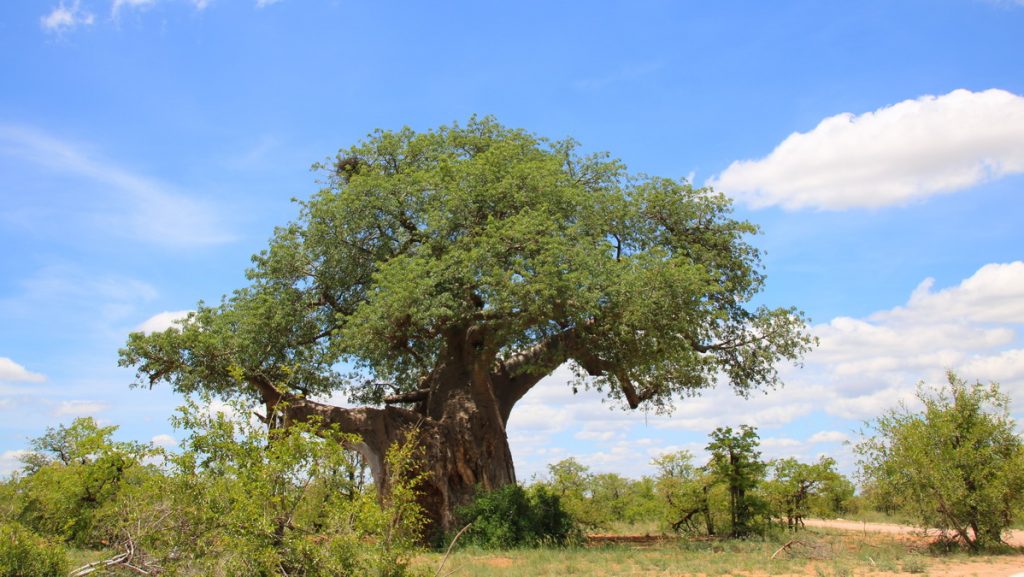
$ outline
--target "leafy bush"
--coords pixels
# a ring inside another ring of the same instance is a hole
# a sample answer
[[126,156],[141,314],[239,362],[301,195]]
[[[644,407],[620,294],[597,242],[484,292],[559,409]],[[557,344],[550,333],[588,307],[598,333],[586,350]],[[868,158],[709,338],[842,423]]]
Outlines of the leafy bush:
[[65,552],[61,547],[33,533],[28,529],[16,523],[0,522],[0,577],[51,577],[66,574],[68,562]]
[[472,528],[464,535],[467,542],[487,548],[500,548],[529,547],[544,544],[565,545],[575,540],[579,534],[574,520],[561,504],[560,498],[541,484],[527,490],[518,485],[511,484],[494,491],[479,493],[473,503],[458,511],[464,523],[472,523]]
[[969,383],[950,371],[947,385],[936,389],[919,387],[917,396],[924,409],[915,413],[905,406],[887,412],[871,424],[875,434],[857,445],[863,478],[883,493],[905,495],[903,507],[925,527],[937,527],[954,532],[968,548],[978,550],[1000,545],[1003,531],[1013,525],[1016,514],[1024,507],[1024,441],[1016,431],[1016,423],[1009,412],[1009,398],[1000,392],[996,384]]
[[422,522],[416,491],[417,477],[410,475],[415,444],[395,445],[388,453],[385,464],[393,471],[391,485],[383,489],[381,503],[375,490],[358,483],[358,457],[347,448],[354,439],[324,426],[302,424],[271,430],[244,417],[249,413],[243,405],[233,406],[236,417],[210,412],[191,401],[179,411],[175,424],[191,433],[182,441],[180,453],[166,456],[167,473],[129,493],[120,501],[120,543],[130,543],[152,563],[176,575],[241,576],[300,575],[307,577],[350,575],[394,577],[406,574]]
[[142,463],[145,458],[154,454],[152,448],[137,443],[113,441],[116,426],[100,427],[93,418],[78,418],[71,425],[48,429],[44,435],[31,441],[32,452],[23,457],[24,475],[11,481],[11,510],[5,513],[41,535],[84,546],[97,546],[107,537],[97,523],[117,499],[120,492],[147,472]]

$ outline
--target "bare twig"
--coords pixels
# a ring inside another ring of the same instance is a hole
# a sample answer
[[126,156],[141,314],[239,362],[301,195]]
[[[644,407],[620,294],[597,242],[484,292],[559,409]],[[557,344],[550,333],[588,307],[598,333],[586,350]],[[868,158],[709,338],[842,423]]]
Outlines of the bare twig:
[[775,551],[770,558],[770,560],[774,560],[778,554],[784,550],[790,549],[794,544],[801,544],[801,542],[796,540],[790,540]]
[[[460,530],[455,536],[449,546],[437,570],[434,575],[434,577],[439,577],[449,556],[452,551],[454,546],[460,537],[473,523],[469,523]],[[445,575],[450,575],[454,570]]]

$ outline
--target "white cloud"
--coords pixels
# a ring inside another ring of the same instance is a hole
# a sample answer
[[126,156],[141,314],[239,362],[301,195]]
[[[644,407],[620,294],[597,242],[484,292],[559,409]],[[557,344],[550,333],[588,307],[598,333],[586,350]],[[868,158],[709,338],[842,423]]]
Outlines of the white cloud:
[[175,247],[191,247],[222,243],[231,240],[231,235],[227,234],[216,209],[210,204],[174,191],[170,186],[122,168],[113,163],[98,160],[76,146],[34,129],[0,124],[0,154],[19,158],[57,174],[69,174],[102,186],[111,192],[98,198],[97,205],[105,200],[112,206],[95,219],[95,226],[156,244]]
[[770,437],[761,439],[760,440],[760,446],[766,449],[787,448],[798,447],[802,445],[802,443],[796,439],[781,437],[776,438]]
[[256,0],[256,8],[263,8],[275,4],[282,0]]
[[162,332],[170,328],[177,326],[176,322],[186,318],[188,314],[193,311],[185,310],[183,311],[165,311],[152,316],[135,328],[135,331],[142,332],[148,334],[156,332]]
[[112,17],[116,19],[118,16],[122,8],[143,9],[149,8],[155,4],[157,0],[113,0],[111,11]]
[[813,444],[824,443],[842,443],[849,440],[849,435],[839,431],[821,431],[812,435],[808,440],[808,442]]
[[200,11],[204,10],[211,4],[212,0],[192,0],[194,5],[196,9]]
[[119,342],[140,317],[138,310],[146,303],[156,298],[159,292],[151,285],[136,279],[116,275],[94,276],[92,272],[73,265],[52,265],[41,269],[19,282],[20,294],[0,297],[0,315],[10,320],[33,323],[37,328],[55,331],[72,332],[78,335],[90,334],[98,338],[116,338]]
[[569,412],[563,408],[557,408],[552,405],[524,401],[515,410],[509,419],[510,425],[514,425],[519,431],[542,432],[551,433],[564,429],[570,418]]
[[[906,306],[882,314],[879,318],[909,319],[915,322],[933,318],[958,318],[968,321],[982,323],[1024,323],[1024,268],[1023,261],[1002,264],[996,263],[986,265],[955,287],[933,293],[934,279],[925,279],[912,294]],[[1020,137],[1024,141],[1024,130]]]
[[813,329],[822,344],[806,358],[808,370],[830,384],[830,388],[837,396],[830,410],[833,414],[855,418],[874,417],[879,406],[891,406],[920,380],[941,381],[944,369],[955,369],[967,379],[1000,380],[1011,390],[1024,389],[1024,353],[1021,349],[1019,329],[1024,320],[1024,263],[1018,262],[987,264],[956,286],[935,291],[933,279],[927,279],[914,290],[906,304],[875,313],[863,319],[840,317]]
[[31,382],[38,383],[46,381],[46,375],[30,372],[21,365],[6,357],[0,357],[0,382]]
[[6,476],[16,471],[21,469],[23,465],[21,459],[25,456],[31,453],[31,451],[25,450],[9,450],[0,453],[0,477]]
[[[727,385],[704,391],[700,396],[675,400],[671,416],[611,410],[597,391],[583,390],[574,395],[567,383],[571,377],[568,367],[561,367],[529,393],[513,412],[509,424],[510,443],[519,470],[525,477],[544,472],[548,464],[571,455],[597,472],[611,471],[634,477],[654,471],[644,459],[682,448],[693,450],[702,463],[708,433],[718,426],[754,425],[759,429],[765,458],[793,456],[811,462],[824,452],[836,459],[845,473],[854,470],[852,449],[842,444],[853,436],[841,430],[854,428],[903,402],[916,410],[915,390],[918,382],[943,383],[945,369],[952,368],[967,380],[998,381],[1011,398],[1024,399],[1024,337],[1019,333],[1024,320],[1024,262],[986,264],[962,281],[943,288],[927,279],[902,304],[859,318],[843,317],[812,327],[822,344],[807,356],[804,368],[782,368],[785,387],[742,400]],[[829,429],[797,436],[789,426],[808,417],[832,419]],[[649,434],[649,444],[640,447],[636,440]]]
[[106,403],[101,401],[77,400],[60,402],[54,411],[54,415],[58,417],[63,417],[67,416],[74,417],[81,417],[92,416],[96,414],[107,410],[110,406]]
[[574,434],[574,438],[587,441],[609,441],[617,436],[615,432],[609,431],[593,431],[583,430]]
[[49,32],[61,33],[75,28],[79,26],[87,26],[93,24],[95,19],[93,14],[81,9],[79,0],[76,0],[69,6],[62,2],[49,13],[41,18],[40,22],[43,29]]
[[935,195],[963,189],[1024,170],[1024,98],[1003,90],[993,89],[981,92],[958,90],[942,96],[925,96],[859,115],[844,113],[824,119],[811,132],[791,134],[764,159],[735,161],[709,184],[755,208],[780,205],[787,209],[813,208],[831,210],[899,205]]
[[154,445],[160,447],[172,447],[178,444],[176,440],[173,436],[166,434],[159,434],[152,437],[151,442]]

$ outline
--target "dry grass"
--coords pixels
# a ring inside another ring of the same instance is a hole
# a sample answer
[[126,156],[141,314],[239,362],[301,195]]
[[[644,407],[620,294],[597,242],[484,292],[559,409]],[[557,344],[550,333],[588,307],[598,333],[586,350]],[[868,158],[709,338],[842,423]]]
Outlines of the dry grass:
[[[491,577],[547,577],[581,575],[600,577],[737,576],[862,577],[970,575],[1004,577],[1013,573],[1009,568],[1024,570],[1024,556],[977,557],[953,556],[935,557],[929,551],[926,543],[909,538],[884,535],[866,535],[808,530],[776,539],[742,541],[673,539],[600,544],[577,548],[521,550],[499,552],[470,549],[458,550],[452,554],[444,571],[454,570],[456,576]],[[432,575],[440,560],[440,554],[419,557],[417,565]],[[962,565],[967,573],[957,570]]]

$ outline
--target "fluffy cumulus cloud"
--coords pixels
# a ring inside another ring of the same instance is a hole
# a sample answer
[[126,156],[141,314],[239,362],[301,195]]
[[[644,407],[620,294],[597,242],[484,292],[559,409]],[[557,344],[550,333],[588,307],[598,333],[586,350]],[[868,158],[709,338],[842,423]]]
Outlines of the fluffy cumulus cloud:
[[[701,462],[708,435],[715,427],[748,424],[758,428],[766,458],[794,456],[808,462],[825,453],[836,458],[845,472],[853,472],[853,457],[845,442],[855,440],[862,423],[901,403],[914,407],[917,382],[939,385],[950,368],[969,380],[996,381],[1017,402],[1015,415],[1020,416],[1024,399],[1024,336],[1019,332],[1024,320],[1024,262],[986,264],[961,282],[940,289],[932,279],[925,279],[903,304],[860,318],[841,317],[811,328],[822,342],[805,360],[804,368],[783,368],[786,387],[742,400],[725,385],[704,392],[701,396],[678,400],[669,416],[610,410],[598,392],[582,390],[576,395],[568,384],[570,373],[565,366],[540,383],[516,408],[509,422],[510,440],[518,468],[527,479],[530,474],[544,474],[548,465],[571,455],[597,472],[617,472],[631,477],[654,472],[649,459],[679,449],[691,450]],[[802,422],[821,422],[828,422],[827,429],[806,429]]]
[[1024,170],[1024,97],[1003,90],[993,89],[981,92],[957,90],[943,96],[925,96],[859,115],[844,113],[824,119],[811,132],[791,134],[768,155],[762,159],[735,161],[709,184],[755,208],[779,205],[787,209],[814,209],[837,210],[901,205],[934,195],[960,190]]
[[53,411],[55,417],[82,417],[93,416],[98,413],[105,411],[109,408],[108,404],[102,401],[82,400],[71,400],[60,402]]
[[164,447],[166,448],[175,446],[178,444],[175,438],[168,434],[159,434],[151,438],[152,444],[158,447]]
[[839,431],[821,431],[812,435],[808,440],[808,442],[813,444],[828,443],[842,443],[849,440],[849,435]]
[[21,459],[29,454],[31,451],[23,450],[9,450],[0,453],[0,477],[3,477],[21,469],[23,464]]
[[135,328],[135,331],[142,332],[148,334],[158,332],[162,332],[170,328],[175,327],[177,322],[185,318],[191,311],[185,310],[183,311],[165,311],[157,314],[149,318]]
[[20,382],[28,382],[35,383],[44,382],[46,379],[45,375],[29,371],[24,367],[11,359],[6,357],[0,357],[0,382],[9,382],[13,383]]
[[40,23],[43,29],[49,32],[60,33],[82,26],[87,26],[93,24],[95,20],[94,15],[82,9],[78,0],[76,0],[69,5],[62,2],[49,13],[40,18]]
[[872,417],[899,401],[912,401],[915,383],[921,380],[931,383],[941,382],[945,369],[953,369],[965,378],[998,381],[1012,397],[1024,398],[1024,347],[1019,329],[1024,322],[1024,262],[987,264],[957,285],[935,291],[933,279],[924,280],[903,305],[859,319],[841,317],[814,328],[822,345],[808,357],[809,378],[829,383],[828,391],[834,396],[827,406],[830,413],[841,417],[859,419]]

